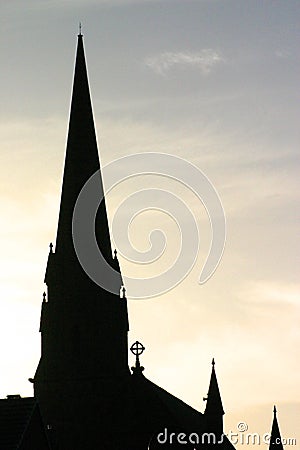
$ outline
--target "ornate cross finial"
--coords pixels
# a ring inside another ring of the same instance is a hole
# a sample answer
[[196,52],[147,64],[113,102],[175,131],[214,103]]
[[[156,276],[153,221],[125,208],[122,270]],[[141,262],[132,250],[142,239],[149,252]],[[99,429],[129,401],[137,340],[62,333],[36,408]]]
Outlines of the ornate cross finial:
[[141,373],[144,369],[145,368],[140,365],[139,356],[140,355],[144,352],[145,348],[140,342],[136,341],[130,348],[131,352],[136,356],[136,363],[135,367],[132,367],[133,372],[137,373]]
[[137,356],[141,355],[144,352],[145,348],[140,342],[136,341],[131,347],[130,349],[133,354]]
[[53,253],[53,244],[51,241],[49,245],[50,251],[50,253]]
[[43,292],[43,302],[46,302],[46,294],[47,293]]

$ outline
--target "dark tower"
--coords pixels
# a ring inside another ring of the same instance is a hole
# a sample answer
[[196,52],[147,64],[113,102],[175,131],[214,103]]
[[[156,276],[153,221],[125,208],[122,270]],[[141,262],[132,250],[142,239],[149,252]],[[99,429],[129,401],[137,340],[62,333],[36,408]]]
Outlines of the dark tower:
[[[136,364],[131,375],[128,366],[128,346],[127,341],[128,325],[127,302],[120,269],[116,254],[112,255],[105,200],[101,203],[95,218],[95,234],[98,247],[106,261],[115,271],[114,294],[105,290],[89,278],[79,263],[74,247],[72,229],[74,207],[79,195],[86,182],[97,172],[99,177],[99,201],[103,196],[103,189],[83,45],[83,38],[80,32],[78,40],[61,200],[55,250],[51,243],[45,277],[48,292],[43,295],[40,327],[41,337],[41,358],[33,380],[35,397],[53,450],[145,450],[158,448],[157,434],[167,429],[179,432],[196,433],[200,436],[213,432],[219,440],[223,431],[223,409],[214,367],[214,360],[205,414],[199,412],[152,382],[145,376],[138,357],[145,348],[137,341],[131,348],[136,357]],[[235,450],[227,438],[217,448]],[[182,446],[179,442],[173,442],[171,448],[178,448]],[[98,271],[98,263],[92,262],[93,270]],[[83,234],[85,249],[87,245],[87,234]],[[190,442],[186,448],[194,448],[195,442]],[[34,446],[29,450],[41,450]],[[99,266],[99,273],[104,273]]]
[[[109,293],[94,283],[81,268],[74,250],[72,235],[72,220],[74,205],[81,190],[85,183],[100,167],[83,45],[83,38],[80,32],[78,39],[65,163],[55,252],[51,243],[45,278],[49,295],[44,295],[42,306],[40,330],[41,334],[41,358],[34,379],[34,392],[39,402],[43,418],[51,436],[54,448],[66,450],[105,448],[117,448],[105,446],[105,441],[112,442],[115,429],[122,433],[123,417],[126,413],[123,398],[126,393],[129,375],[127,345],[128,323],[126,296]],[[97,243],[103,255],[110,265],[118,270],[117,259],[112,257],[110,237],[105,202],[102,201],[97,214],[95,225]],[[122,279],[120,274],[118,289],[122,287]]]
[[274,413],[270,439],[269,450],[284,450],[283,446],[280,432],[277,417],[277,410],[275,405],[274,408],[273,413]]
[[209,388],[208,393],[206,400],[206,407],[204,415],[205,419],[206,427],[207,432],[215,434],[217,440],[220,439],[223,432],[223,418],[224,412],[222,402],[215,371],[215,362],[213,358],[212,363],[212,370]]

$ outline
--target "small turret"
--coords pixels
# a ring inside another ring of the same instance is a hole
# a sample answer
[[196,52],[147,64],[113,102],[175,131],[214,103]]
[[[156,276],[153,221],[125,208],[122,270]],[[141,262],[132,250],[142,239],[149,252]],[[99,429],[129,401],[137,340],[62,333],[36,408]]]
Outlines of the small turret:
[[273,419],[269,448],[269,450],[284,450],[282,443],[282,441],[278,423],[277,416],[277,410],[275,405],[274,404],[273,415],[274,413]]
[[213,358],[212,363],[212,370],[207,398],[203,398],[206,402],[206,406],[204,415],[206,419],[206,426],[207,432],[214,433],[218,439],[222,435],[223,431],[223,419],[224,411],[215,371],[215,361]]

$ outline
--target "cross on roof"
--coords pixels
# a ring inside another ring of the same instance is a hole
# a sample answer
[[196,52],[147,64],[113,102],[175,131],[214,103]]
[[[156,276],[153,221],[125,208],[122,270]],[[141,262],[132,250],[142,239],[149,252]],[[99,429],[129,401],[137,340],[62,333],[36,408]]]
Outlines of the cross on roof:
[[140,342],[136,341],[131,347],[130,349],[133,354],[137,356],[141,355],[144,352],[145,348]]
[[140,342],[136,341],[130,348],[131,352],[136,356],[136,363],[135,367],[132,367],[133,372],[140,373],[144,370],[144,367],[141,367],[139,359],[139,355],[140,355],[144,352],[145,348]]

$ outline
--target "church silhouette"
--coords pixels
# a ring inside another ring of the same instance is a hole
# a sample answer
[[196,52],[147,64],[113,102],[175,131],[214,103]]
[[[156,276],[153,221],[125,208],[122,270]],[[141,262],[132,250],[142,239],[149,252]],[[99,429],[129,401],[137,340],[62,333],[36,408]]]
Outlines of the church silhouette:
[[[97,213],[95,225],[97,243],[105,259],[119,274],[119,295],[108,292],[93,282],[83,270],[75,253],[72,237],[72,219],[75,203],[84,184],[100,167],[83,44],[81,31],[78,37],[74,78],[58,227],[55,247],[51,244],[46,268],[45,281],[48,291],[43,296],[40,324],[41,342],[41,357],[33,379],[34,398],[22,398],[18,395],[11,395],[0,401],[0,450],[97,450],[151,450],[163,448],[192,449],[221,448],[230,450],[235,448],[223,433],[223,418],[224,412],[213,359],[212,369],[204,413],[199,412],[152,382],[144,376],[140,360],[144,347],[139,341],[132,344],[131,349],[136,358],[135,365],[130,371],[128,364],[128,334],[129,326],[126,293],[116,252],[112,254],[105,199],[101,203]],[[283,449],[275,409],[270,448]]]

